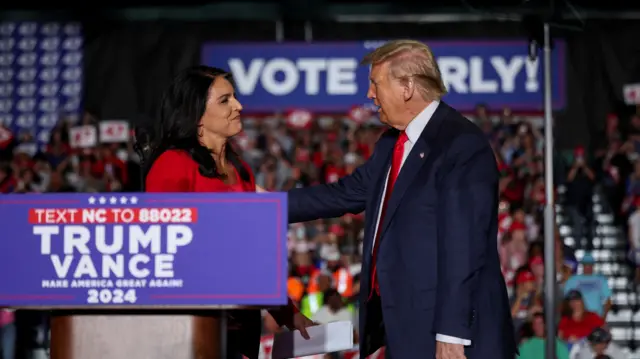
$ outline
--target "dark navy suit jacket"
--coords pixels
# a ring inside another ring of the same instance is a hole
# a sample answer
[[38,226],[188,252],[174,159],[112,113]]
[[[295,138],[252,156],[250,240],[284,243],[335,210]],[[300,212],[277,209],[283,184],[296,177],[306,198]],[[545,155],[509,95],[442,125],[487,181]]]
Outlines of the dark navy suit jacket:
[[366,303],[370,289],[372,244],[381,198],[390,164],[394,145],[400,132],[391,128],[381,136],[370,159],[353,173],[335,183],[289,190],[289,222],[299,222],[322,218],[338,217],[347,213],[359,213],[366,210],[363,262],[360,292],[360,349],[362,358],[386,344],[386,354],[395,359],[419,357],[435,358],[435,333],[471,340],[471,345],[464,348],[468,359],[514,359],[516,347],[505,282],[501,273],[497,249],[498,171],[492,148],[480,129],[445,103],[440,103],[404,163],[389,200],[381,231],[377,266],[386,341],[372,333],[367,317],[372,314]]

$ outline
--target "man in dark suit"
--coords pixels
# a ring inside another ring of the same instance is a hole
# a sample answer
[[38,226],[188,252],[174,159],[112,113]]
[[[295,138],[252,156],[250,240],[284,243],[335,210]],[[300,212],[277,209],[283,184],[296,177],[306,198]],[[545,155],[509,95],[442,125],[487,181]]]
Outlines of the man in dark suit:
[[453,359],[513,359],[517,351],[504,280],[501,274],[497,250],[498,172],[492,149],[481,130],[439,99],[446,91],[436,61],[429,47],[417,41],[399,40],[385,44],[364,58],[363,63],[372,65],[368,95],[378,107],[381,121],[392,127],[382,135],[370,159],[352,174],[341,179],[336,183],[289,190],[289,219],[293,223],[366,211],[364,254],[360,294],[360,351],[363,358],[386,345],[386,356],[393,359],[424,358]]

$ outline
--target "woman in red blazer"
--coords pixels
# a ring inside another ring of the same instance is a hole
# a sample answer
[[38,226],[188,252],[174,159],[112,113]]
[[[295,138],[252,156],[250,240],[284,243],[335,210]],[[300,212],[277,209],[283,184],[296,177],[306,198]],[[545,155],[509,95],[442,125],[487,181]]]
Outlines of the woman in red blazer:
[[[177,76],[163,97],[159,123],[144,141],[137,141],[143,155],[143,173],[145,177],[145,191],[152,192],[256,192],[253,173],[227,141],[242,130],[241,114],[242,106],[236,98],[230,74],[220,69],[202,66],[185,69]],[[240,358],[244,355],[251,359],[258,358],[262,325],[260,310],[243,310],[232,312],[229,318],[227,351],[229,358]],[[306,328],[315,324],[303,315],[290,301],[288,306],[268,311],[278,324],[299,330],[308,339]],[[137,133],[136,140],[142,137]]]

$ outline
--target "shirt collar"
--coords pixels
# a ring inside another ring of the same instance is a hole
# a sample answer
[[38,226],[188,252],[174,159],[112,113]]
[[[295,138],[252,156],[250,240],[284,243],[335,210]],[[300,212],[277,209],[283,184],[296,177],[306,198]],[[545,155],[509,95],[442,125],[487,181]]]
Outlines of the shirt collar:
[[426,126],[438,107],[440,103],[439,101],[432,101],[429,105],[422,110],[408,125],[405,130],[406,133],[409,140],[412,144],[416,143]]

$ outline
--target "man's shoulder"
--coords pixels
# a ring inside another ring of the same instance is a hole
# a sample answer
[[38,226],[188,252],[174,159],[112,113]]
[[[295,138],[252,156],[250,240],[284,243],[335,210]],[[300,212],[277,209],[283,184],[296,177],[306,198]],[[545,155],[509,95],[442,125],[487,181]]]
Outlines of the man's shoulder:
[[443,105],[449,107],[446,113],[442,133],[444,143],[450,146],[476,147],[486,149],[490,148],[489,140],[485,134],[478,126],[452,107],[445,104]]

